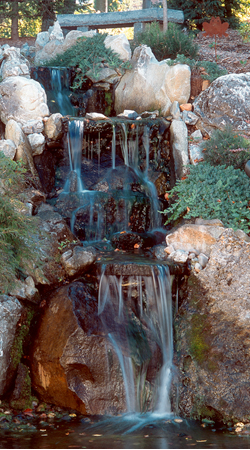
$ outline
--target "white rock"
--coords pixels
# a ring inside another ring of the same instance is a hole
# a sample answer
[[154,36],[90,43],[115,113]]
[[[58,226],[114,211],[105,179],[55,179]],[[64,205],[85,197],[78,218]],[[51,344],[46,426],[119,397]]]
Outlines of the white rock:
[[175,250],[177,251],[172,252],[169,257],[175,262],[178,263],[184,263],[188,260],[189,256],[187,251],[186,253],[184,250]]
[[64,38],[62,30],[60,25],[58,21],[56,21],[49,35],[49,37],[50,41],[55,40],[60,41],[58,42],[63,42],[64,40]]
[[96,30],[92,30],[85,32],[78,30],[71,30],[66,36],[63,43],[63,51],[65,51],[69,48],[76,44],[78,38],[83,37],[92,37],[96,34]]
[[203,160],[203,155],[202,149],[200,145],[189,144],[189,155],[191,164],[195,165],[202,160]]
[[62,115],[59,113],[55,113],[50,116],[46,121],[45,119],[45,127],[44,131],[46,136],[53,141],[60,139],[62,135]]
[[193,132],[190,136],[190,137],[196,141],[198,141],[202,140],[203,137],[201,131],[199,130],[197,130]]
[[14,119],[23,125],[28,121],[34,119],[41,119],[49,115],[49,110],[47,104],[47,99],[45,91],[37,81],[18,76],[16,77],[7,77],[0,85],[0,118],[5,125],[9,119]]
[[20,50],[19,48],[11,47],[4,50],[3,55],[4,59],[1,66],[1,75],[3,80],[7,78],[8,77],[18,76],[22,76],[28,78],[30,78],[29,67],[29,63],[27,59],[26,60],[22,54],[21,56]]
[[208,256],[207,257],[204,253],[200,253],[198,257],[199,264],[202,266],[203,269],[207,264],[209,259]]
[[144,45],[135,49],[131,63],[133,68],[124,74],[115,92],[115,105],[116,115],[127,109],[134,110],[139,114],[147,110],[160,110],[162,115],[168,115],[173,101],[177,101],[180,103],[186,103],[190,95],[190,67],[180,64],[177,71],[176,66],[169,67],[166,63],[159,63],[154,56],[150,48]]
[[16,152],[16,147],[14,143],[11,139],[7,139],[5,140],[1,140],[0,143],[0,151],[4,153],[4,155],[12,160],[14,160]]
[[170,140],[172,148],[175,167],[176,178],[180,178],[184,175],[185,171],[185,166],[189,164],[188,147],[188,135],[187,128],[185,124],[182,120],[173,120],[170,127]]
[[87,113],[86,116],[87,119],[96,120],[108,120],[107,116],[104,115],[100,113]]
[[23,131],[26,135],[34,133],[42,133],[44,130],[44,125],[42,120],[40,119],[36,119],[38,120],[30,120],[22,126],[22,129]]
[[38,33],[36,38],[35,45],[36,51],[38,51],[42,49],[49,41],[49,32],[47,31],[42,32]]
[[131,50],[129,42],[125,34],[123,33],[122,33],[118,35],[108,35],[105,39],[104,43],[106,47],[106,48],[110,48],[116,53],[117,53],[121,60],[126,61],[131,59]]
[[43,134],[39,133],[28,134],[28,139],[31,147],[33,156],[42,154],[45,148],[45,138]]

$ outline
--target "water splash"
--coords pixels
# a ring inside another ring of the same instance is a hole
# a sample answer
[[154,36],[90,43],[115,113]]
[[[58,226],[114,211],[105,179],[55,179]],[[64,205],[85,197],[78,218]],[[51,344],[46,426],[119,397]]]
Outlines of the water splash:
[[[126,395],[127,408],[128,412],[137,412],[144,411],[146,407],[145,403],[149,403],[148,394],[145,390],[147,370],[151,353],[149,342],[152,337],[161,349],[163,362],[155,387],[151,404],[155,414],[162,415],[171,414],[170,390],[172,370],[173,346],[172,317],[171,282],[168,266],[156,264],[148,267],[147,275],[111,275],[112,269],[107,265],[103,265],[99,285],[98,312],[119,359],[123,376]],[[136,315],[130,311],[137,311]],[[133,373],[130,371],[133,366]],[[134,271],[136,272],[136,265]]]

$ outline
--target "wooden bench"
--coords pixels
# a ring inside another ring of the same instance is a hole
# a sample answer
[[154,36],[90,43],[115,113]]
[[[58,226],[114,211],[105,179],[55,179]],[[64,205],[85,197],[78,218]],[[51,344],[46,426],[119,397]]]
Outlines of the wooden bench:
[[[129,11],[85,14],[73,14],[57,15],[57,19],[62,29],[66,33],[72,30],[76,30],[87,31],[95,29],[119,28],[128,27],[134,27],[134,32],[135,34],[143,30],[144,23],[150,23],[156,21],[162,24],[163,22],[163,8],[148,8],[146,9]],[[179,10],[168,9],[168,21],[180,24],[184,23],[184,16],[183,11]]]

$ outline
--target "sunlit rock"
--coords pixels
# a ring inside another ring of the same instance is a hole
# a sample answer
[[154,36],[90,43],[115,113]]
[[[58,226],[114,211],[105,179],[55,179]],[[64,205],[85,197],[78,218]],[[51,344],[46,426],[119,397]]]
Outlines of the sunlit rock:
[[118,35],[108,35],[105,39],[104,43],[107,48],[111,48],[115,53],[117,53],[121,60],[126,61],[131,59],[131,50],[129,42],[125,34],[123,33],[122,33]]
[[15,158],[16,150],[16,146],[12,140],[10,139],[0,140],[0,151],[7,157],[13,160]]
[[124,109],[134,110],[138,113],[148,110],[160,110],[162,115],[168,115],[173,101],[177,101],[180,103],[186,103],[190,95],[190,68],[186,65],[178,65],[170,67],[165,61],[158,62],[149,47],[143,45],[136,48],[131,61],[132,65],[132,70],[128,70],[123,76],[115,92],[115,109],[117,114],[121,113]]
[[29,68],[29,64],[28,60],[24,58],[24,56],[20,54],[20,49],[15,47],[11,47],[4,50],[3,55],[4,59],[1,66],[1,75],[3,80],[8,77],[22,76],[23,77],[30,78]]
[[52,114],[49,118],[45,120],[45,128],[44,130],[45,134],[49,140],[55,141],[61,138],[62,136],[63,131],[62,122],[62,115],[59,113],[54,113],[56,114]]
[[47,104],[47,98],[44,90],[40,84],[34,80],[19,76],[14,76],[8,77],[0,84],[0,118],[5,125],[9,119],[14,119],[23,125],[27,123],[30,120],[37,119],[41,119],[49,115],[49,110]]
[[30,144],[32,151],[33,156],[42,154],[45,148],[45,138],[43,134],[41,133],[34,133],[28,135],[28,140]]

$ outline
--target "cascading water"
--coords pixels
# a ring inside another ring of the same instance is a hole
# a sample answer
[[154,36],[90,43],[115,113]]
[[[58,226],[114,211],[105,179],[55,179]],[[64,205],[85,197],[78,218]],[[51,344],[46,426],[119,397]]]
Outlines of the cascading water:
[[[151,128],[147,121],[140,123],[109,119],[103,128],[97,124],[89,125],[89,121],[71,119],[68,123],[68,150],[69,174],[57,204],[58,211],[69,211],[71,229],[84,243],[102,241],[106,242],[115,234],[131,233],[142,234],[160,226],[158,195],[155,186],[150,180],[150,150]],[[155,416],[171,415],[170,390],[172,375],[173,342],[172,329],[172,307],[170,275],[168,265],[145,262],[145,258],[133,262],[130,255],[114,264],[114,254],[109,257],[100,260],[98,304],[98,313],[106,334],[118,358],[124,382],[126,406],[128,412],[138,414],[142,412],[153,411]],[[135,216],[140,224],[134,227]],[[110,135],[107,145],[105,133]]]
[[[157,264],[149,266],[142,265],[140,271],[146,275],[132,275],[131,271],[135,273],[139,266],[121,265],[120,269],[121,275],[112,275],[112,264],[110,265],[103,265],[100,280],[98,300],[98,312],[104,326],[107,331],[114,348],[118,356],[123,376],[126,393],[127,411],[132,412],[144,412],[150,409],[156,414],[162,415],[171,413],[171,406],[169,394],[171,381],[173,347],[172,324],[172,308],[170,274],[167,266]],[[162,366],[155,381],[154,392],[147,391],[147,374],[155,342],[160,349],[162,356]],[[121,274],[127,272],[126,276]]]

